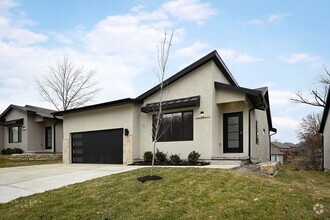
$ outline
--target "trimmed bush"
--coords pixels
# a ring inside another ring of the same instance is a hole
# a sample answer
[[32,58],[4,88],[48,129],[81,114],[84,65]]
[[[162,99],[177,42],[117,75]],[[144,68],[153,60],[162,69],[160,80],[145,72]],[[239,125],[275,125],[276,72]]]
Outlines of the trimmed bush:
[[197,152],[196,151],[192,151],[188,156],[188,162],[192,164],[196,164],[197,163],[199,158],[201,155]]
[[7,155],[8,153],[7,154],[7,149],[2,149],[1,152],[2,155]]
[[176,154],[172,154],[170,157],[170,162],[174,164],[177,164],[181,162],[180,156]]
[[166,154],[161,151],[159,151],[158,148],[155,154],[156,159],[157,161],[162,163],[165,162],[166,162],[166,158],[167,154]]
[[12,148],[14,149],[10,148],[5,148],[7,149],[2,149],[1,152],[2,155],[6,155],[17,154],[21,154],[25,152],[21,149],[19,148]]
[[143,159],[144,157],[144,162],[151,162],[152,160],[153,155],[151,151],[146,151],[145,153],[144,151]]
[[25,152],[20,148],[13,148],[13,151],[12,149],[13,154],[22,154]]

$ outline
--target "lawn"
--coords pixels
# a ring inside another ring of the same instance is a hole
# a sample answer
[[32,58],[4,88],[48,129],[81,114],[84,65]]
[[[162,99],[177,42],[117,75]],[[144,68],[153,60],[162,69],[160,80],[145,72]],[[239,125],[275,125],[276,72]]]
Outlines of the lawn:
[[[200,168],[156,168],[156,174],[164,177],[160,181],[141,183],[135,179],[147,174],[149,169],[145,168],[125,173],[104,177],[40,194],[18,199],[8,203],[0,205],[0,218],[7,219],[321,219],[330,218],[330,174],[318,171],[294,171],[290,166],[284,166],[275,178],[259,174],[227,170]],[[323,213],[319,215],[314,213],[313,208],[316,204],[323,204]]]
[[[41,161],[35,160],[26,161],[22,160],[23,161],[11,160],[10,161],[9,156],[5,155],[0,155],[0,168],[8,167],[25,166],[33,165],[48,164],[58,163],[62,163],[62,160],[39,160]],[[1,215],[0,217],[1,219]]]

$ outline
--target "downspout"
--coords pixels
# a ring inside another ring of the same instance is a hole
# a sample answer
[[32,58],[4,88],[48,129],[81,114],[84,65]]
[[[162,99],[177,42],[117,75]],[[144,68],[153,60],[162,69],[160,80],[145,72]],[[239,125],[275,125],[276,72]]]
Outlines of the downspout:
[[269,161],[271,161],[271,136],[275,135],[276,133],[277,135],[277,131],[276,129],[274,133],[269,135]]
[[249,134],[248,138],[249,142],[248,149],[248,153],[249,163],[253,162],[251,160],[251,112],[257,108],[254,107],[250,109],[249,110],[249,125],[248,123],[249,129]]

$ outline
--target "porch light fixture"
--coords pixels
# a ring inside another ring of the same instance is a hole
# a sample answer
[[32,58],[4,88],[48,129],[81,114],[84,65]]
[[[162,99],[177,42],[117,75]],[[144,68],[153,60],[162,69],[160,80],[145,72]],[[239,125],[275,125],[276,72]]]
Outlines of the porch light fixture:
[[200,117],[203,118],[205,117],[204,111],[201,111],[200,113]]
[[127,136],[129,135],[129,130],[128,129],[124,129],[124,133],[126,137]]
[[24,126],[22,126],[22,130],[25,131],[26,131],[26,127]]

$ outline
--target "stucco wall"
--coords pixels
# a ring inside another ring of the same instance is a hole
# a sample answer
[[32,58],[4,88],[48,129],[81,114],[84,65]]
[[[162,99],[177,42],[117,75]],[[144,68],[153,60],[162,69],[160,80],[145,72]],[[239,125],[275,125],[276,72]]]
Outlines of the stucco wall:
[[16,110],[13,110],[9,112],[6,117],[6,121],[15,120],[23,118],[24,122],[23,126],[27,129],[22,129],[22,141],[19,143],[9,143],[9,131],[8,127],[4,127],[4,147],[7,148],[15,148],[17,147],[23,149],[24,152],[28,151],[27,150],[27,134],[26,130],[28,129],[27,122],[27,117],[26,113],[21,112]]
[[[267,117],[266,111],[258,110],[257,109],[251,112],[251,160],[256,161],[269,161],[270,159],[270,146],[269,131]],[[258,121],[259,143],[258,145],[256,142],[256,121]]]
[[55,132],[56,139],[55,140],[55,151],[58,153],[62,153],[63,149],[62,144],[63,146],[63,124],[62,122],[58,122],[55,127],[56,131]]
[[79,113],[75,113],[64,115],[63,134],[63,163],[71,163],[71,145],[70,134],[76,132],[94,131],[101,130],[113,129],[122,128],[127,128],[129,131],[129,136],[124,138],[124,155],[123,157],[124,163],[131,163],[133,159],[133,152],[132,148],[133,144],[133,137],[135,132],[133,124],[133,113],[136,109],[136,106],[131,104],[124,105],[101,109],[88,111]]
[[41,151],[45,150],[45,127],[43,123],[41,122],[36,123],[35,121],[35,117],[33,115],[29,115],[28,119],[27,120],[27,127],[26,131],[28,136],[27,145],[27,150],[30,151]]
[[[193,110],[193,124],[194,128],[193,139],[192,141],[162,142],[157,142],[157,148],[170,156],[172,154],[179,154],[181,158],[186,159],[189,153],[194,150],[199,152],[201,155],[201,159],[211,159],[213,155],[215,141],[214,140],[214,135],[216,135],[213,130],[214,124],[218,122],[218,116],[216,110],[214,81],[228,83],[228,82],[218,69],[213,61],[210,61],[167,87],[164,92],[164,96],[163,101],[194,96],[200,96],[200,107],[181,109],[177,109],[169,112],[175,112],[189,110]],[[139,140],[140,151],[139,158],[142,159],[145,151],[152,151],[152,122],[152,114],[147,114],[141,113],[140,120],[140,142]],[[144,105],[148,103],[159,102],[158,92],[144,100]],[[198,119],[202,110],[206,117],[203,119]]]
[[328,113],[327,119],[324,130],[324,135],[323,133],[324,139],[324,167],[326,170],[330,170],[330,110]]

